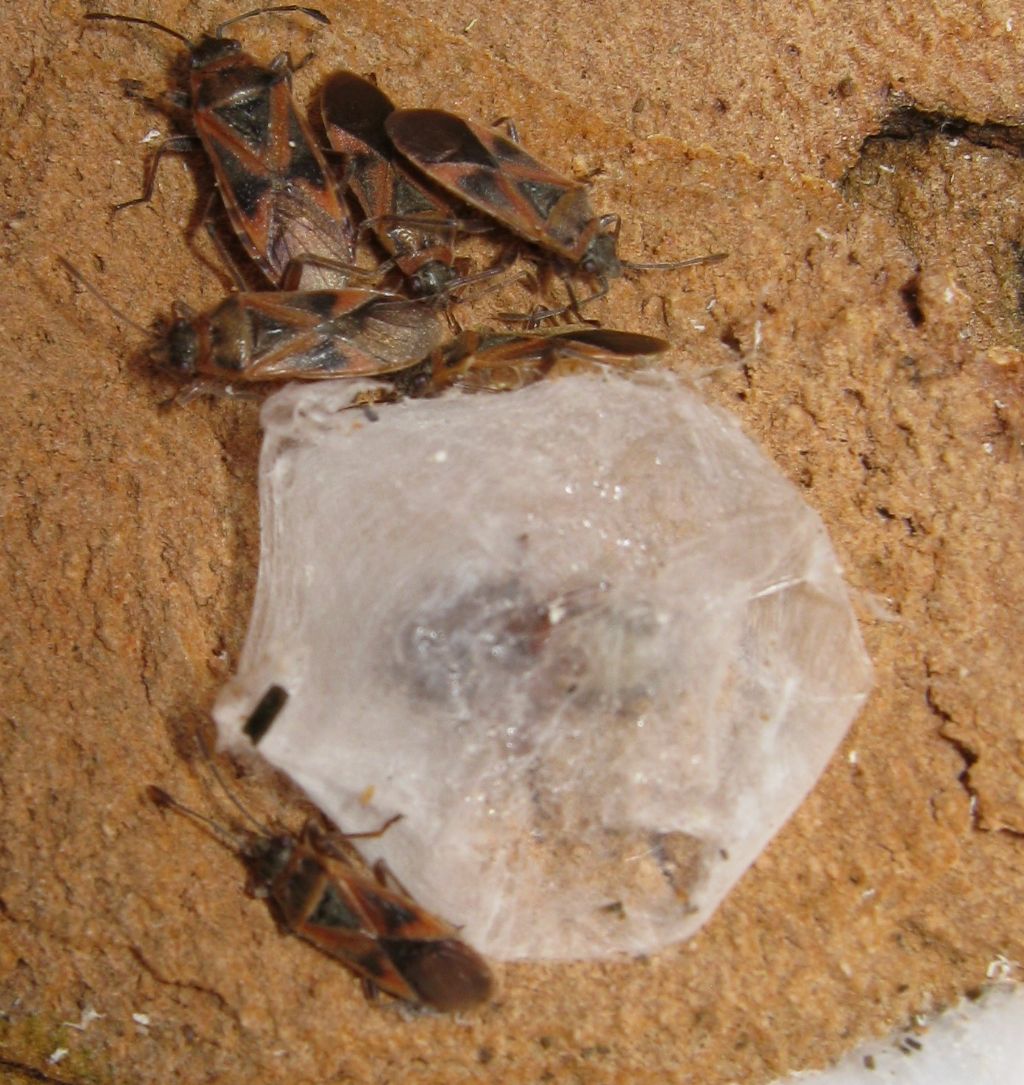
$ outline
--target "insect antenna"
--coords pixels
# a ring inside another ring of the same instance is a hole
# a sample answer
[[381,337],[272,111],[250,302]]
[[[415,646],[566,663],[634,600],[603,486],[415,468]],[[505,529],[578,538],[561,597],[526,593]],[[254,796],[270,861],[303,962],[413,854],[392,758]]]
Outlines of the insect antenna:
[[638,262],[620,261],[622,267],[632,270],[670,270],[682,268],[721,263],[729,254],[725,252],[718,252],[707,255],[669,262]]
[[210,830],[222,843],[226,843],[236,851],[245,852],[245,842],[224,826],[207,816],[185,805],[160,788],[154,785],[149,785],[146,789],[147,795],[154,804],[163,809],[169,808],[200,823]]
[[142,18],[110,13],[88,13],[83,17],[87,20],[98,20],[117,21],[147,26],[171,35],[183,43],[191,51],[194,44],[183,34],[153,20]]
[[305,14],[321,24],[329,24],[331,20],[323,13],[317,9],[291,4],[255,9],[232,18],[222,23],[214,30],[213,37],[218,39],[222,38],[224,30],[233,25],[253,17],[270,13],[284,13],[293,12]]
[[269,827],[258,821],[255,817],[240,801],[231,790],[217,768],[201,736],[196,734],[196,743],[212,775],[228,800],[257,831],[263,836],[272,836],[273,834]]
[[66,259],[58,255],[58,260],[71,277],[89,292],[109,311],[117,318],[133,328],[141,332],[147,337],[152,338],[154,330],[143,326],[128,316],[116,307]]

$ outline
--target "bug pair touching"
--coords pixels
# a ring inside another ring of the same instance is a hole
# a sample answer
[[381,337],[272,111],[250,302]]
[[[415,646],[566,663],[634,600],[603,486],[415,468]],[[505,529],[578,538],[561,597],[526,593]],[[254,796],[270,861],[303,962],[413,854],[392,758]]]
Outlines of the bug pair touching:
[[[193,42],[162,24],[120,15],[92,14],[86,18],[141,24],[167,32],[188,46],[188,94],[157,103],[184,114],[192,135],[172,137],[158,150],[147,171],[143,201],[149,197],[162,155],[203,146],[212,166],[218,192],[243,248],[276,291],[240,290],[206,313],[195,314],[181,304],[153,352],[156,360],[184,378],[245,383],[364,376],[390,378],[403,394],[432,394],[456,380],[501,388],[540,376],[561,359],[616,364],[627,358],[656,355],[669,347],[661,338],[586,326],[511,331],[468,330],[447,343],[439,312],[463,286],[502,271],[511,261],[468,275],[452,251],[458,233],[480,228],[479,214],[505,227],[562,276],[571,299],[564,307],[532,313],[534,321],[580,311],[571,279],[582,276],[597,285],[589,301],[604,294],[625,265],[617,257],[618,217],[593,215],[584,186],[562,177],[498,133],[439,110],[398,110],[373,83],[346,71],[333,75],[322,90],[320,109],[330,144],[343,159],[342,184],[357,199],[365,218],[357,228],[322,149],[291,96],[291,65],[284,54],[263,65],[224,32],[239,20],[274,11],[297,11],[324,23],[327,17],[314,9],[289,5],[246,13]],[[367,269],[356,264],[359,231],[371,230],[388,257],[382,267]],[[401,273],[407,292],[380,289],[382,272],[393,268]],[[675,267],[719,260],[720,254],[674,264],[634,266]]]

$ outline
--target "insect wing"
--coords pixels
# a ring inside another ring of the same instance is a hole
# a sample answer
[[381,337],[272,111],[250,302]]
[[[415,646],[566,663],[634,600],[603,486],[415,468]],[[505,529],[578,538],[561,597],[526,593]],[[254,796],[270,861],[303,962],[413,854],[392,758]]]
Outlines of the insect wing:
[[339,291],[286,292],[243,295],[250,324],[251,359],[245,373],[238,378],[253,381],[292,379],[311,380],[380,375],[410,367],[431,353],[444,336],[435,312],[425,305],[387,294],[355,288]]
[[306,923],[294,933],[324,953],[338,960],[358,975],[372,982],[374,986],[398,998],[414,1003],[424,1001],[417,992],[404,978],[390,958],[387,948],[373,937],[362,933],[340,930],[311,923]]
[[596,362],[614,363],[623,359],[650,357],[666,352],[672,344],[658,337],[606,328],[584,326],[579,328],[559,329],[543,334],[554,349],[565,352],[563,356],[590,360]]
[[493,131],[440,110],[398,110],[388,117],[385,127],[395,147],[434,182],[497,221],[516,234],[573,262],[578,262],[592,234],[595,221],[584,186],[564,178],[525,152],[519,145]]
[[386,939],[425,941],[436,941],[454,937],[456,932],[451,926],[422,909],[407,895],[365,878],[353,877],[350,882],[350,890],[360,910],[380,938]]
[[569,359],[613,364],[624,359],[653,356],[664,352],[670,348],[669,342],[656,337],[611,329],[585,327],[563,328],[518,334],[498,333],[483,336],[475,354],[478,366],[488,366]]
[[493,981],[489,968],[480,956],[457,937],[453,927],[422,909],[406,895],[365,880],[353,878],[348,887],[369,922],[374,926],[389,961],[401,983],[411,994],[402,994],[375,977],[371,977],[383,989],[446,1012],[469,1008],[489,999],[493,989]]
[[[452,208],[442,199],[421,184],[395,161],[396,153],[385,128],[387,118],[395,111],[392,101],[371,82],[351,72],[337,72],[327,81],[321,96],[321,111],[328,138],[333,148],[346,156],[346,177],[367,218],[377,221],[374,230],[383,246],[395,259],[403,273],[410,275],[426,262],[433,259],[449,266],[452,261],[451,247],[440,239],[440,234],[451,230],[443,224],[453,220]],[[437,228],[423,220],[438,219]]]
[[336,878],[310,842],[307,832],[299,842],[288,838],[253,837],[246,853],[254,887],[264,892],[281,927],[306,941],[389,993],[414,1002],[419,1000],[412,988],[403,980],[378,939],[372,920],[361,908],[359,889],[368,880],[346,870]]
[[[237,53],[192,72],[193,123],[212,163],[229,218],[244,247],[272,282],[279,284],[292,260],[315,255],[343,265],[355,262],[354,227],[309,126],[297,110],[291,93],[289,68],[281,62],[264,67],[244,53]],[[337,272],[324,272],[319,281],[338,285]],[[303,284],[311,285],[308,273]]]
[[[331,75],[324,86],[321,95],[321,112],[329,138],[334,149],[348,156],[390,160],[395,152],[385,130],[385,121],[396,110],[390,98],[372,82],[348,71],[340,71]],[[377,201],[370,201],[374,207]]]
[[421,909],[405,893],[387,887],[353,870],[345,859],[336,877],[328,870],[307,831],[288,869],[277,878],[271,892],[285,923],[299,935],[394,996],[447,1012],[476,1006],[490,996],[493,986],[492,974],[483,959],[458,939],[454,928]]
[[459,338],[435,354],[434,382],[439,386],[457,381],[468,390],[503,391],[521,387],[545,376],[554,365],[561,361],[617,365],[629,359],[650,357],[665,352],[671,344],[657,337],[611,329],[583,326],[525,333],[463,332]]
[[475,1007],[488,1000],[493,992],[493,978],[487,965],[477,953],[458,939],[453,938],[440,941],[416,941],[388,940],[384,942],[389,959],[420,1002],[442,1012],[454,1012]]

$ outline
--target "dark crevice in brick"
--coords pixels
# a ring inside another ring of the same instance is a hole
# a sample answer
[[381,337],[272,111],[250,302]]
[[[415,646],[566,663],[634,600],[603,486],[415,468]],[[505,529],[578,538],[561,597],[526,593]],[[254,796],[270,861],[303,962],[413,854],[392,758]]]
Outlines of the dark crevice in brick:
[[937,703],[931,686],[926,688],[926,699],[930,711],[942,721],[938,731],[939,737],[951,745],[963,761],[964,767],[958,776],[958,780],[970,799],[970,812],[972,828],[979,829],[978,816],[978,801],[977,790],[973,787],[970,777],[971,769],[979,759],[978,753],[966,743],[949,733],[948,726],[955,723],[953,717]]
[[977,145],[1000,150],[1018,157],[1024,157],[1024,126],[1000,123],[974,122],[962,117],[940,111],[923,110],[914,105],[901,105],[888,114],[883,120],[878,131],[864,139],[861,149],[861,154],[872,143],[881,140],[903,141],[941,137],[949,139],[961,138]]
[[915,274],[901,286],[899,292],[909,319],[914,327],[919,327],[925,323],[925,315],[920,303],[920,274]]

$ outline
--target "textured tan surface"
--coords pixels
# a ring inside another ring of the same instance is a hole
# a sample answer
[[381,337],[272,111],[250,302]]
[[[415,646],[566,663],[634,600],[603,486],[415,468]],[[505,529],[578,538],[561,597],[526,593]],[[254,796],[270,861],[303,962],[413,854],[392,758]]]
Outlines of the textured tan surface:
[[[624,214],[623,253],[658,258],[729,249],[725,264],[619,284],[603,315],[609,322],[671,337],[681,372],[710,371],[705,394],[734,410],[825,518],[858,596],[878,689],[819,787],[698,938],[654,959],[588,966],[506,967],[496,1004],[466,1021],[406,1017],[393,1006],[369,1007],[346,971],[276,931],[263,904],[243,896],[241,865],[190,825],[152,810],[142,791],[152,781],[201,808],[209,803],[188,744],[242,640],[256,568],[256,405],[218,400],[162,411],[172,385],[146,371],[142,340],[69,283],[54,259],[64,253],[144,325],[180,296],[198,307],[223,290],[182,238],[202,175],[169,163],[153,204],[107,221],[107,206],[138,191],[144,135],[162,122],[120,95],[123,76],[162,88],[174,43],[139,29],[81,28],[75,4],[5,6],[0,95],[2,414],[3,607],[0,715],[0,1073],[19,1081],[26,1066],[63,1081],[382,1082],[763,1082],[787,1070],[820,1064],[854,1042],[975,987],[996,955],[1024,957],[1021,856],[1024,821],[1021,492],[1024,165],[1010,151],[929,137],[861,146],[900,98],[983,122],[1019,123],[1024,109],[1024,24],[1005,3],[905,7],[868,0],[854,14],[770,1],[758,7],[527,1],[480,10],[467,0],[393,6],[357,0],[327,7],[335,28],[310,35],[301,20],[253,22],[243,36],[256,55],[318,53],[296,80],[302,96],[334,65],[372,71],[400,102],[444,106],[484,119],[513,114],[535,153],[580,176],[599,167],[594,205]],[[193,33],[239,8],[139,3],[130,7]],[[300,820],[295,800],[254,778],[239,789],[259,811]],[[82,1032],[68,1027],[88,1005],[104,1015]]]

